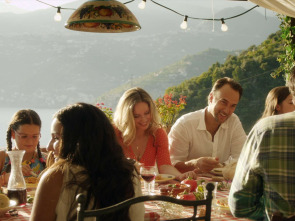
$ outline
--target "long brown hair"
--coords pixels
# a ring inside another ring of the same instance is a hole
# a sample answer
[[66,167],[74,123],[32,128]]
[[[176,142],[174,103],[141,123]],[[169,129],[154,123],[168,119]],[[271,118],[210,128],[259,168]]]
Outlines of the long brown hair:
[[260,119],[270,116],[279,114],[276,108],[278,104],[279,106],[290,94],[289,88],[286,86],[278,86],[280,87],[276,87],[269,91],[265,101],[265,108],[263,113]]
[[[12,137],[12,133],[11,135],[12,130],[16,131],[18,130],[20,126],[27,124],[34,125],[36,125],[40,127],[40,131],[42,125],[41,120],[39,116],[34,110],[28,109],[24,109],[18,111],[14,114],[10,123],[7,130],[6,140],[7,142],[7,151],[11,151],[12,149],[12,143],[11,139]],[[42,157],[41,151],[40,148],[40,142],[38,142],[37,146],[37,150],[38,158],[41,159]],[[11,165],[8,165],[5,171],[10,173]],[[41,162],[43,165],[45,169],[46,165],[46,164],[44,160],[42,160]]]
[[[66,188],[71,188],[75,186],[87,192],[87,208],[91,199],[94,199],[94,208],[101,208],[109,206],[133,197],[135,193],[133,183],[134,174],[133,173],[135,169],[134,165],[127,160],[124,155],[121,147],[117,142],[116,136],[112,125],[104,113],[96,107],[92,105],[83,103],[78,103],[64,108],[57,112],[56,117],[62,125],[61,143],[59,156],[60,160],[50,168],[63,168],[63,165],[68,164],[69,166],[76,165],[83,167],[84,169],[76,174],[73,174],[74,178],[66,184]],[[124,209],[119,212],[108,215],[101,220],[130,221],[128,209]],[[87,175],[83,180],[77,177],[84,177]],[[70,220],[74,219],[74,216],[67,219]]]

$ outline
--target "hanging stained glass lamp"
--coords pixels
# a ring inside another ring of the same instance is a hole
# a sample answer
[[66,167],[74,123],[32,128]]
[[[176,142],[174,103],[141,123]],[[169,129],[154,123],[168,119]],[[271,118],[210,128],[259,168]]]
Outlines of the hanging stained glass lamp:
[[132,32],[141,29],[139,23],[134,15],[123,3],[113,0],[90,0],[81,5],[69,18],[65,25],[65,27],[71,30],[88,32],[109,33]]

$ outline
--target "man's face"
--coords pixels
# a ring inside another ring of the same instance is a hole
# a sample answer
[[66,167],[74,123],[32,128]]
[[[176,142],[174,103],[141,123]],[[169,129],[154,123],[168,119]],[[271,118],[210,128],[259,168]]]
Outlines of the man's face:
[[225,122],[231,115],[235,110],[240,98],[239,92],[232,89],[229,84],[226,84],[218,90],[213,93],[211,92],[209,96],[209,103],[208,110],[214,118],[216,122],[220,124]]

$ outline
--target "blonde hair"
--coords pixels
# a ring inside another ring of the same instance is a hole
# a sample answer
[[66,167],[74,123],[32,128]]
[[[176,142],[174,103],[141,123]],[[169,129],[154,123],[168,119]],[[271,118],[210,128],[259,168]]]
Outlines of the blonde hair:
[[136,128],[133,113],[134,107],[137,103],[144,102],[148,104],[150,110],[151,118],[151,122],[146,132],[149,134],[154,135],[154,132],[160,127],[160,118],[154,102],[149,94],[143,89],[138,87],[134,87],[126,91],[122,96],[119,101],[114,114],[114,119],[113,121],[115,125],[122,134],[123,144],[130,145],[135,138],[136,134]]

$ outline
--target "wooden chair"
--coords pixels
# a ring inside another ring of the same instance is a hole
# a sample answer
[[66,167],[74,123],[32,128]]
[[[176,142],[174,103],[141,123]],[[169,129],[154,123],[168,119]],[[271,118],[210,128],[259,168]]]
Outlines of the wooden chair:
[[[215,186],[211,183],[209,183],[205,186],[208,191],[207,196],[205,200],[200,200],[192,201],[177,199],[172,197],[159,195],[153,195],[143,196],[132,198],[111,206],[99,209],[91,210],[84,210],[85,204],[86,199],[84,194],[79,194],[75,197],[78,203],[77,210],[77,221],[83,221],[87,217],[96,217],[97,221],[101,220],[98,218],[102,215],[109,214],[129,206],[133,204],[149,201],[163,201],[172,203],[184,206],[193,206],[193,215],[190,217],[178,219],[173,219],[168,221],[187,220],[192,220],[190,221],[201,220],[210,221],[211,215],[212,192]],[[202,205],[206,205],[206,210],[205,215],[197,217],[197,207]]]
[[287,218],[282,216],[284,215],[280,212],[278,211],[276,212],[274,212],[271,218],[271,221],[295,221],[295,215]]

